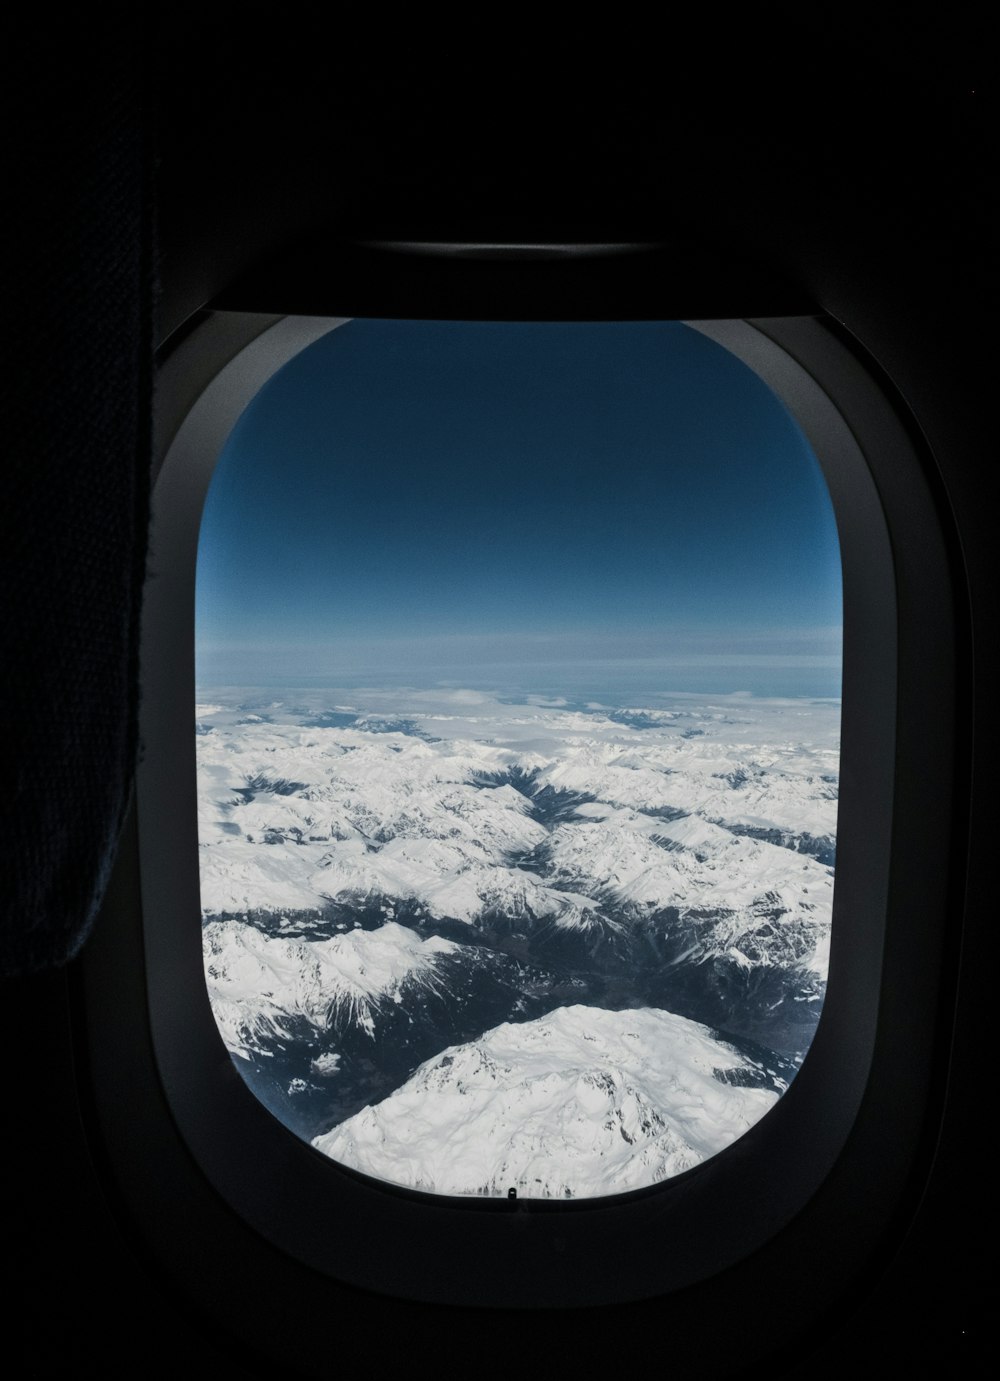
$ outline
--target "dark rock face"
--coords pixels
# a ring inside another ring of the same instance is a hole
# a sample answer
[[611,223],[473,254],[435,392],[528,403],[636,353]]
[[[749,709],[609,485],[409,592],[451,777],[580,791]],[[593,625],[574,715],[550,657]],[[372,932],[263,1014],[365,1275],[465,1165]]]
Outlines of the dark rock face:
[[828,835],[817,838],[807,833],[799,833],[771,828],[727,823],[727,828],[733,834],[769,843],[810,856],[826,866],[834,868],[836,861],[836,843],[834,838]]

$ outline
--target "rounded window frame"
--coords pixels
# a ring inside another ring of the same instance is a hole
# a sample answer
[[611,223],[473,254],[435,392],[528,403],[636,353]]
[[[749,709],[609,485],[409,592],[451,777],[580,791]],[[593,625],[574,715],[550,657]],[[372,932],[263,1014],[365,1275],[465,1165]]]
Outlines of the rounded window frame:
[[[154,497],[152,569],[143,622],[142,759],[137,780],[143,937],[153,1058],[176,1128],[215,1190],[261,1237],[318,1272],[341,1281],[416,1301],[520,1307],[584,1305],[650,1298],[705,1280],[751,1255],[787,1227],[820,1192],[858,1122],[876,1060],[892,908],[890,866],[901,815],[895,805],[897,734],[897,570],[892,525],[941,525],[914,446],[894,407],[826,322],[810,318],[689,322],[752,367],[795,414],[825,471],[841,535],[845,617],[841,809],[829,994],[814,1042],[796,1082],[764,1120],[713,1160],[658,1186],[603,1198],[565,1202],[457,1199],[398,1188],[334,1164],[280,1125],[238,1078],[212,1019],[202,970],[195,780],[193,589],[201,508],[215,461],[242,408],[276,370],[343,318],[263,317],[228,311],[206,315],[165,362],[158,387],[160,472]],[[928,581],[948,575],[944,540],[922,573]],[[904,506],[885,479],[900,469],[913,481]],[[932,952],[935,926],[920,930]]]

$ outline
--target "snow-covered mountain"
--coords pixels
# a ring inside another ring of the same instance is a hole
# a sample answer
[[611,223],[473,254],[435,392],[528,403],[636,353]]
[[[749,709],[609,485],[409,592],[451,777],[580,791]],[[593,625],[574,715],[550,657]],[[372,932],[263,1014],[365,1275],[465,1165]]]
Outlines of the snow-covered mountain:
[[648,709],[503,703],[480,693],[369,692],[361,704],[270,701],[220,695],[198,711],[201,866],[207,982],[220,1030],[246,1076],[275,1113],[309,1139],[408,1085],[423,1061],[511,1022],[531,1025],[555,1010],[584,1003],[589,1011],[650,1008],[720,1030],[749,1058],[759,1045],[787,1077],[808,1046],[822,1002],[827,965],[835,848],[839,707],[825,702],[749,702],[743,698]]
[[442,1194],[504,1195],[513,1187],[520,1197],[589,1197],[642,1187],[687,1170],[726,1147],[763,1116],[779,1097],[766,1072],[714,1037],[706,1027],[667,1012],[644,1009],[616,1012],[570,1005],[532,1022],[500,1025],[473,1042],[445,1050],[421,1066],[402,1088],[313,1141],[314,1146],[339,1162],[394,1183]]
[[422,939],[410,930],[390,921],[372,933],[360,930],[323,939],[271,936],[254,927],[231,920],[204,926],[206,972],[213,996],[213,1012],[227,1046],[235,1055],[261,1054],[274,1039],[288,1038],[301,1020],[319,1031],[340,1030],[354,1026],[372,1034],[375,1013],[388,1002],[402,1004],[404,991],[416,985],[440,992],[444,979],[442,959],[454,955],[457,945],[435,936]]
[[264,1102],[287,1124],[307,1137],[397,1086],[420,1062],[450,1043],[478,1034],[483,1026],[510,1016],[540,1012],[561,989],[554,976],[483,946],[464,945],[387,921],[374,928],[335,929],[321,923],[280,921],[267,928],[233,918],[204,924],[205,971],[214,1014],[227,1047]]

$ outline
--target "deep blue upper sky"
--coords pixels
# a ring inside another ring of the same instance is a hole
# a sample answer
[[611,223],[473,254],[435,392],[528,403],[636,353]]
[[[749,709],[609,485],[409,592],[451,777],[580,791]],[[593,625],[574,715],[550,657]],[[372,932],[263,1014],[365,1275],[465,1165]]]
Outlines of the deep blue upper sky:
[[782,405],[747,367],[695,331],[675,323],[550,324],[434,323],[354,320],[324,337],[277,373],[243,414],[217,467],[206,507],[199,554],[197,608],[199,678],[203,683],[462,684],[558,691],[561,666],[568,688],[597,695],[620,682],[626,698],[660,689],[754,690],[758,693],[839,694],[840,566],[835,524],[824,481],[811,449]]

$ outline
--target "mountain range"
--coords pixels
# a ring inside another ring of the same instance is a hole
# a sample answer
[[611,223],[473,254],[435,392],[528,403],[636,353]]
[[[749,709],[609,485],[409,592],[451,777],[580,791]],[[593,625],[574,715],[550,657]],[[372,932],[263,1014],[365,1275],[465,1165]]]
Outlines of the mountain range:
[[[839,707],[828,702],[757,702],[741,697],[649,708],[510,703],[474,692],[401,695],[384,692],[352,705],[230,696],[199,707],[198,732],[203,935],[209,996],[224,1040],[255,1093],[292,1129],[338,1159],[374,1174],[447,1192],[517,1192],[576,1196],[653,1182],[722,1149],[787,1087],[811,1042],[825,990],[835,861]],[[575,1138],[589,1136],[579,1078],[605,1090],[595,1147],[633,1106],[648,1135],[609,1143],[587,1171]],[[520,1132],[529,1068],[543,1049],[552,1052],[549,1128],[527,1158]],[[671,1041],[705,1056],[670,1078],[680,1101],[704,1098],[720,1134],[693,1134],[664,1093]],[[472,1104],[454,1093],[471,1068],[492,1070],[470,1162],[457,1154]],[[418,1125],[417,1103],[441,1130],[422,1160],[400,1145],[399,1128]],[[628,1022],[651,1044],[642,1060],[625,1060]],[[589,1022],[601,1040],[579,1044]]]

